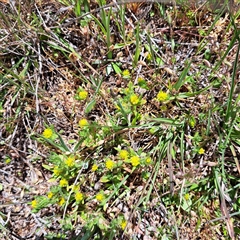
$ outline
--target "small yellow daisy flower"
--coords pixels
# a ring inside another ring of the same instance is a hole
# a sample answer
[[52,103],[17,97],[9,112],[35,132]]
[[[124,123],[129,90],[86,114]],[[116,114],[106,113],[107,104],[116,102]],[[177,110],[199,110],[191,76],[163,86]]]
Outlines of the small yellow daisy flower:
[[105,197],[104,196],[102,193],[98,193],[95,198],[100,202],[104,200]]
[[31,203],[32,208],[36,208],[38,203],[37,204],[37,200],[35,198]]
[[62,197],[59,202],[58,204],[61,206],[65,203],[65,199]]
[[47,196],[50,200],[52,198],[54,194],[50,191]]
[[107,169],[112,170],[114,168],[115,164],[115,162],[110,159],[106,160],[106,161],[105,165]]
[[88,126],[89,124],[87,120],[88,119],[81,119],[79,122],[79,126],[82,128]]
[[59,176],[61,173],[60,169],[58,167],[54,167],[53,171],[54,175]]
[[198,151],[199,154],[204,154],[205,152],[206,151],[202,148],[201,147]]
[[68,167],[72,167],[74,165],[75,159],[74,157],[68,157],[65,161],[65,162]]
[[129,156],[129,154],[127,150],[120,150],[119,155],[120,158],[124,160],[126,160]]
[[125,220],[123,220],[120,225],[123,231],[125,229],[127,225],[127,221]]
[[160,91],[157,95],[157,100],[161,102],[163,102],[167,100],[168,100],[169,96],[167,92]]
[[61,188],[62,187],[66,187],[68,185],[68,181],[65,179],[61,179],[59,184]]
[[81,192],[77,192],[75,195],[75,198],[76,202],[81,202],[83,199],[84,198],[82,193]]
[[132,165],[134,167],[135,167],[139,165],[140,163],[140,158],[137,156],[133,156],[133,158],[132,156],[130,160]]
[[138,104],[140,100],[138,96],[135,94],[134,94],[130,96],[130,101],[132,105],[137,105]]
[[88,92],[86,90],[83,90],[79,91],[78,95],[80,100],[85,100],[88,96]]
[[123,78],[129,78],[130,76],[130,71],[127,69],[122,72]]
[[44,137],[48,139],[49,139],[53,136],[53,132],[52,129],[48,128],[46,128],[43,132],[42,134],[43,136]]
[[95,164],[94,163],[91,169],[94,173],[98,168],[99,167]]

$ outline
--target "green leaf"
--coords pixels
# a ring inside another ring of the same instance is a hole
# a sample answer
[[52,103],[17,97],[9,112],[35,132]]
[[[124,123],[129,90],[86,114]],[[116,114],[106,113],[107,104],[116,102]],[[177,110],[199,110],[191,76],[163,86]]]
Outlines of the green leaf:
[[96,101],[95,99],[92,99],[87,105],[85,109],[85,113],[87,114],[91,112],[94,107],[95,107]]
[[198,188],[199,186],[199,185],[195,183],[191,185],[190,190],[194,190]]
[[65,150],[66,151],[70,151],[70,150],[64,142],[61,136],[61,135],[56,132],[56,134],[57,134],[61,144],[61,148]]
[[178,81],[175,83],[173,87],[178,91],[184,83],[189,70],[191,65],[191,63],[190,61],[182,72],[180,76]]
[[112,66],[116,74],[121,74],[122,72],[120,68],[116,63],[112,63]]
[[51,168],[50,166],[46,164],[42,164],[42,168],[43,167],[48,170],[49,170],[50,172]]
[[105,183],[109,182],[110,180],[109,176],[105,176],[107,175],[103,176],[102,176],[100,180],[100,182]]

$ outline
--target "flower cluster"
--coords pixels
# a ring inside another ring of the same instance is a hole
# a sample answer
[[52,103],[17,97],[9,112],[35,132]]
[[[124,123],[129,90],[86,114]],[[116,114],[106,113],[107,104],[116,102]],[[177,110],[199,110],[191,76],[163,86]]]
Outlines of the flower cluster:
[[53,136],[53,132],[51,128],[46,128],[43,132],[42,134],[43,136],[44,137],[48,139],[49,139]]
[[135,167],[139,165],[140,163],[140,158],[137,156],[133,156],[133,158],[132,156],[130,160],[132,165],[134,167]]
[[95,196],[97,197],[95,197],[97,201],[102,202],[105,198],[104,194],[100,192]]
[[130,78],[130,71],[127,69],[123,71],[122,74],[123,78]]
[[53,196],[54,195],[53,192],[50,191],[47,196],[50,200]]
[[127,150],[120,150],[119,155],[120,159],[126,160],[129,156],[129,154]]
[[60,187],[66,187],[68,185],[68,181],[65,179],[61,179],[59,183]]
[[127,221],[125,219],[121,221],[120,225],[122,230],[124,230],[125,229],[127,225]]
[[198,151],[199,154],[201,155],[205,153],[205,150],[202,148],[201,147]]
[[98,165],[94,164],[93,165],[91,169],[93,173],[94,172],[97,171],[98,167]]
[[130,101],[132,105],[137,105],[140,101],[139,97],[135,94],[132,94],[130,97]]
[[31,203],[32,208],[35,209],[37,207],[38,203],[36,199],[34,199]]
[[65,164],[69,167],[70,167],[74,166],[75,160],[75,158],[73,157],[69,157],[65,160]]
[[159,91],[159,93],[157,95],[157,100],[161,102],[167,101],[169,98],[169,97],[168,93],[163,91]]
[[80,87],[79,88],[77,91],[77,94],[75,95],[75,99],[82,101],[86,100],[88,96],[88,93],[84,88]]
[[110,159],[107,159],[105,164],[107,169],[110,170],[112,170],[115,166],[115,162]]
[[76,202],[82,202],[84,198],[83,194],[80,192],[76,192],[75,194],[75,198]]
[[85,119],[81,119],[79,122],[79,126],[82,128],[83,128],[89,125],[88,121],[86,120],[88,119],[83,118]]
[[80,90],[82,91],[79,91],[78,96],[79,96],[79,100],[86,100],[86,99],[88,96],[88,92],[84,90]]

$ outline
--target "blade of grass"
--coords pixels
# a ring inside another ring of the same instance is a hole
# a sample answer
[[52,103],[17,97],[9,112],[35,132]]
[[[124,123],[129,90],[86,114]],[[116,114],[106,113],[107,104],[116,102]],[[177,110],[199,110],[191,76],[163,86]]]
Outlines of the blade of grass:
[[[158,154],[158,160],[155,165],[151,175],[148,181],[143,190],[139,200],[134,209],[135,211],[145,200],[145,202],[149,202],[154,186],[156,179],[158,175],[159,170],[161,161],[162,161],[165,156],[167,152],[168,141],[165,140],[163,136],[162,135],[159,139],[157,146],[154,148],[157,150]],[[147,187],[149,187],[147,195],[145,197],[143,196]]]
[[136,36],[135,34],[136,38],[136,46],[135,53],[133,61],[133,66],[136,67],[137,65],[141,50],[140,47],[140,41],[139,30],[140,28],[139,23],[136,28]]
[[182,126],[183,124],[183,122],[181,122],[176,119],[177,120],[166,118],[152,118],[148,119],[149,121],[165,124],[175,126]]
[[231,85],[230,91],[227,103],[227,107],[225,121],[227,125],[228,123],[228,122],[231,116],[232,116],[232,112],[233,108],[232,103],[233,95],[235,87],[235,78],[237,75],[237,69],[239,62],[240,43],[240,40],[238,46],[238,47],[234,63],[232,76]]
[[178,91],[184,83],[185,80],[191,66],[191,60],[189,63],[187,60],[187,65],[182,72],[178,80],[173,86],[174,89]]
[[115,190],[113,191],[112,192],[100,205],[104,206],[119,190],[120,188],[125,182],[130,175],[128,175],[130,174],[126,175],[122,181],[117,185]]

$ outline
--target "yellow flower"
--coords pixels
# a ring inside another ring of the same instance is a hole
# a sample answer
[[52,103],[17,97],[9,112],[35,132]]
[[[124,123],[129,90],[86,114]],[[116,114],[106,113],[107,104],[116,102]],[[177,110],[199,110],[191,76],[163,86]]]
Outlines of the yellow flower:
[[130,96],[130,101],[132,105],[137,105],[138,104],[140,100],[138,96],[135,94],[134,94]]
[[121,159],[126,160],[128,158],[129,154],[127,150],[121,150],[120,149],[119,156]]
[[130,77],[130,73],[128,69],[127,69],[123,71],[122,74],[124,78],[129,78]]
[[65,203],[65,199],[62,197],[59,202],[60,207],[61,206]]
[[190,127],[194,128],[196,124],[196,119],[193,117],[192,116],[189,120],[189,123]]
[[144,78],[140,77],[136,80],[138,80],[138,84],[140,84],[145,83],[145,82]]
[[99,167],[95,164],[94,164],[91,169],[94,173],[98,168]]
[[88,92],[84,90],[80,90],[82,91],[79,91],[78,95],[80,100],[85,100],[87,98],[88,94]]
[[53,136],[53,132],[52,129],[48,128],[46,128],[43,132],[42,134],[43,136],[44,137],[48,139],[49,139]]
[[106,163],[105,164],[107,169],[112,170],[114,168],[115,164],[115,162],[110,159],[106,160]]
[[127,225],[127,221],[125,220],[123,220],[120,225],[123,231],[125,229]]
[[79,122],[79,126],[82,128],[88,126],[89,124],[87,120],[88,119],[81,119]]
[[133,156],[132,158],[131,156],[131,160],[130,158],[132,166],[135,167],[139,165],[140,163],[140,158],[137,156]]
[[31,204],[32,208],[36,208],[38,203],[37,204],[37,200],[36,199],[32,201]]
[[149,52],[146,57],[147,61],[151,61],[152,60],[152,56]]
[[53,172],[56,176],[59,176],[61,172],[61,171],[58,167],[54,167]]
[[53,197],[53,193],[51,191],[49,192],[47,197],[50,199]]
[[83,199],[83,194],[81,192],[77,192],[75,195],[75,199],[77,202],[81,202]]
[[72,167],[74,165],[75,159],[74,157],[68,157],[65,161],[65,162],[68,167]]
[[149,156],[148,158],[145,159],[146,164],[151,164],[152,160]]
[[96,199],[100,202],[104,200],[104,195],[102,193],[98,193],[96,196]]
[[204,154],[205,152],[206,151],[202,148],[201,147],[198,151],[199,154]]
[[60,184],[59,182],[60,186],[61,187],[66,187],[68,185],[68,181],[65,179],[60,180]]
[[10,160],[12,159],[8,158],[6,160],[5,158],[5,163],[8,164],[12,161]]
[[190,195],[191,194],[187,193],[184,195],[184,198],[187,202],[190,198]]
[[157,100],[161,102],[168,100],[169,96],[168,93],[161,91],[157,94]]

